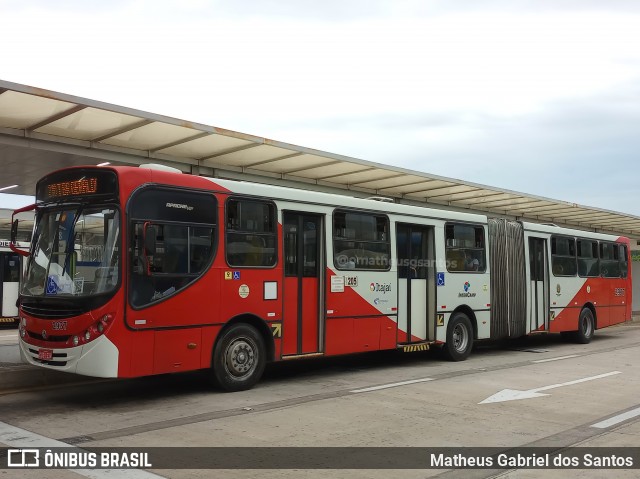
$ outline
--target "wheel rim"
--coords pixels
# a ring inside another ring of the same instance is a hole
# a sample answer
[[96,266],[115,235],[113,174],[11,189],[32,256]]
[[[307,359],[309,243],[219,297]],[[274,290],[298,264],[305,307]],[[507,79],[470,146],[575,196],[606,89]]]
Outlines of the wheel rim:
[[243,379],[250,376],[256,369],[258,361],[258,352],[257,345],[251,339],[244,337],[240,337],[233,340],[228,346],[225,352],[225,368],[230,375],[237,379]]
[[453,343],[454,349],[458,352],[463,352],[466,350],[469,340],[469,334],[467,329],[464,325],[460,324],[456,324],[453,329],[452,333]]
[[592,335],[593,329],[592,322],[591,318],[587,315],[586,315],[583,320],[582,327],[583,333],[585,337],[589,337]]

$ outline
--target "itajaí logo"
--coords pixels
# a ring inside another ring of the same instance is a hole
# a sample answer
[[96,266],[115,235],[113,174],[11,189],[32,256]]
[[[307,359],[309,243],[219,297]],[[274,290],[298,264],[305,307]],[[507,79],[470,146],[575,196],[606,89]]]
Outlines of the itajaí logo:
[[387,292],[391,292],[391,284],[389,283],[381,283],[374,282],[370,283],[370,291],[375,292],[379,292],[383,294],[386,294]]
[[473,292],[469,292],[469,291],[471,287],[470,282],[466,281],[463,286],[464,292],[459,292],[459,297],[475,297],[477,293]]

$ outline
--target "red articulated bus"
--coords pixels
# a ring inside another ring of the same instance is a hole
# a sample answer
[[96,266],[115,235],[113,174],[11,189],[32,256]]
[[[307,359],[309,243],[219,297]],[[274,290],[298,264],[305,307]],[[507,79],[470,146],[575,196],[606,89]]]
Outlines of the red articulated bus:
[[187,175],[156,165],[140,167],[81,167],[59,170],[38,181],[35,205],[19,210],[35,209],[36,221],[26,270],[20,293],[20,347],[23,360],[36,366],[90,376],[121,378],[203,369],[225,390],[249,389],[259,380],[267,362],[313,356],[327,356],[388,349],[419,351],[437,345],[450,360],[466,360],[475,341],[557,332],[583,344],[589,342],[595,330],[631,319],[631,281],[628,238],[557,227],[289,188]]

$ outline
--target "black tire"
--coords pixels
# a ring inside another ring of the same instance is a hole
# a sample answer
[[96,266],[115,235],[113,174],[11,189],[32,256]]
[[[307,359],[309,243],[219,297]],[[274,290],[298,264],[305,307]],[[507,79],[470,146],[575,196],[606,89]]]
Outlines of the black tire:
[[582,308],[578,322],[578,331],[571,331],[561,332],[561,335],[564,340],[580,344],[586,344],[590,342],[593,337],[595,329],[595,322],[592,311],[588,308]]
[[450,318],[447,329],[446,343],[443,347],[443,354],[445,358],[451,361],[463,361],[470,355],[473,345],[473,340],[474,336],[472,324],[466,314],[458,312]]
[[266,350],[262,336],[255,328],[247,324],[235,324],[222,333],[215,346],[212,361],[212,375],[216,384],[225,391],[238,391],[250,389],[258,382],[264,371],[266,363]]
[[576,343],[583,344],[588,344],[593,337],[595,329],[595,322],[592,311],[588,308],[584,308],[581,312],[578,323],[578,330],[573,333],[573,339]]

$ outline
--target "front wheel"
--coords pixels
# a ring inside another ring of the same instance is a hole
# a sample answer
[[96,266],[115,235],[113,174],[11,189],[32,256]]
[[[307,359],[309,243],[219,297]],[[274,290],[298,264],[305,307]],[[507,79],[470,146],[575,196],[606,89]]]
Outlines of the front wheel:
[[266,350],[263,339],[255,328],[246,324],[235,324],[224,332],[217,342],[214,351],[212,361],[213,376],[217,385],[227,391],[238,391],[250,389],[257,383],[264,371],[266,363]]
[[451,361],[463,361],[470,355],[473,345],[473,328],[469,319],[465,313],[455,313],[450,319],[448,324],[447,331],[446,342],[443,348],[444,356]]

